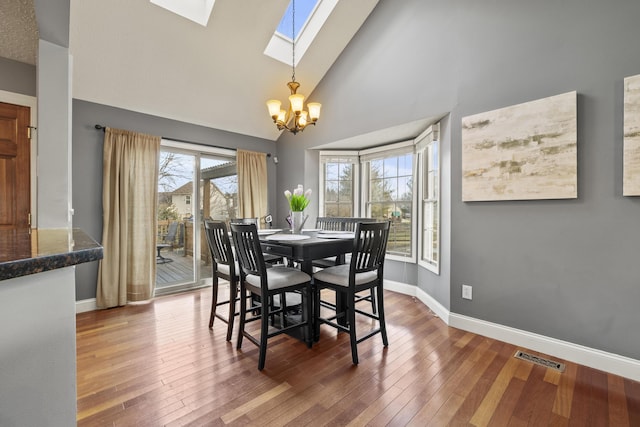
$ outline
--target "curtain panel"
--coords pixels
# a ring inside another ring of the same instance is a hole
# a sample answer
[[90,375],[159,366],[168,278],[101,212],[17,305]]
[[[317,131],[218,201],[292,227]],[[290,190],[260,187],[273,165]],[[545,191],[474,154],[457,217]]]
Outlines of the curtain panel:
[[267,166],[265,153],[253,152],[238,149],[237,155],[238,190],[239,210],[240,218],[263,218],[267,213]]
[[102,241],[104,257],[100,262],[97,289],[97,308],[106,308],[124,305],[128,302],[144,301],[152,297],[155,286],[156,264],[155,258],[157,226],[156,208],[157,204],[158,164],[161,137],[142,134],[124,130],[106,128],[103,151],[103,230]]

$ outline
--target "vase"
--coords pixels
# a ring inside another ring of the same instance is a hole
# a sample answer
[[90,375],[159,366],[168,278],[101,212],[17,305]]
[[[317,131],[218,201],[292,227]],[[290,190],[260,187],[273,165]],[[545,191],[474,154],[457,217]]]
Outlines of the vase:
[[303,226],[308,216],[304,216],[304,211],[292,211],[290,216],[291,220],[291,232],[295,234],[300,234]]

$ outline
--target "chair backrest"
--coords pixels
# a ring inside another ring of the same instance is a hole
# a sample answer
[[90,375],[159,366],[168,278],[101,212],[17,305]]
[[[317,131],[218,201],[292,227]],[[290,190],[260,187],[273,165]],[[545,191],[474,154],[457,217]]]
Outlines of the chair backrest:
[[337,231],[343,231],[343,223],[339,217],[318,217],[316,220],[316,228],[324,230]]
[[390,221],[384,221],[382,222],[361,222],[356,224],[354,248],[351,258],[350,267],[350,283],[354,283],[355,274],[370,271],[377,271],[380,280],[383,275],[383,269],[390,226]]
[[236,250],[236,255],[243,275],[255,275],[266,278],[266,265],[264,260],[256,224],[240,224],[230,223],[233,242]]
[[353,232],[355,229],[357,223],[362,222],[378,222],[375,218],[342,217],[341,217],[318,217],[316,220],[316,228],[324,230],[337,231],[346,231]]
[[233,218],[231,219],[230,220],[230,224],[258,224],[258,218]]
[[167,231],[167,233],[164,238],[164,243],[171,243],[175,240],[178,228],[178,221],[174,221],[169,224]]
[[342,218],[338,218],[343,221],[343,231],[347,231],[351,232],[355,230],[357,223],[370,223],[379,221],[374,218],[363,218],[346,217]]
[[217,265],[222,264],[227,265],[230,273],[228,276],[235,277],[238,272],[235,272],[235,268],[234,257],[229,236],[225,222],[221,221],[214,221],[204,220],[205,235],[213,261]]

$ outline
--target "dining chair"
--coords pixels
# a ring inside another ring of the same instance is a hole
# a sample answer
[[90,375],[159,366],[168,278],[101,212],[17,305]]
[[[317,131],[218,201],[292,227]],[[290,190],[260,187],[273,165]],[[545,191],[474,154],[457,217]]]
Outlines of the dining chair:
[[[263,252],[263,256],[267,264],[287,264],[288,260],[285,257],[268,253]],[[248,218],[233,218],[229,220],[230,224],[255,224],[257,227],[259,224],[259,218],[254,218],[250,217]]]
[[156,244],[157,255],[156,256],[156,263],[161,264],[173,262],[173,259],[165,257],[161,254],[161,250],[165,248],[169,248],[173,249],[174,245],[174,241],[178,230],[178,221],[174,221],[169,224],[167,229],[167,233],[160,238]]
[[[311,276],[295,268],[280,265],[267,268],[264,260],[256,224],[230,224],[232,237],[240,268],[240,292],[242,296],[247,292],[260,297],[259,300],[247,298],[240,301],[239,328],[237,349],[241,349],[244,336],[259,347],[258,369],[262,370],[265,364],[267,344],[268,339],[286,332],[296,329],[302,330],[307,347],[311,347],[312,341],[312,332],[311,328],[312,314]],[[287,323],[285,318],[288,308],[285,295],[294,292],[300,292],[303,306],[301,320],[293,323]],[[245,329],[246,323],[260,320],[260,335],[257,339]],[[269,319],[278,314],[283,320],[278,328],[270,328]],[[279,296],[279,307],[269,303],[275,296]],[[251,317],[247,318],[247,313],[254,313]],[[247,309],[247,301],[252,305]]]
[[[350,263],[329,267],[314,273],[315,299],[314,309],[315,327],[314,336],[319,338],[320,324],[326,324],[349,334],[353,364],[358,364],[357,344],[379,333],[382,337],[383,345],[387,348],[388,342],[385,320],[383,290],[383,272],[386,249],[389,233],[390,222],[357,223],[355,230],[355,241]],[[345,312],[331,311],[331,315],[322,318],[321,292],[324,288],[335,292],[336,300],[344,297],[345,305]],[[362,291],[375,289],[377,293],[377,313],[370,313],[356,308],[357,294]],[[378,321],[378,327],[359,337],[356,330],[356,313]],[[340,322],[341,318],[347,322]]]
[[[375,222],[378,220],[374,218],[358,217],[318,217],[316,221],[316,228],[319,228],[323,230],[330,230],[334,231],[338,230],[348,232],[354,232],[357,223],[370,222]],[[363,301],[369,301],[371,305],[373,313],[376,314],[376,298],[375,289],[371,288],[369,293],[356,295],[356,302]],[[331,257],[312,261],[312,265],[317,268],[325,268],[337,265],[340,263],[338,257]],[[346,255],[344,261],[347,265],[350,261],[349,255]],[[329,303],[325,303],[325,305],[332,305]]]
[[[205,234],[212,258],[212,300],[209,327],[211,330],[216,317],[228,324],[226,340],[230,341],[232,335],[235,317],[237,314],[235,309],[238,298],[239,270],[237,263],[235,260],[229,236],[225,222],[205,220],[204,222]],[[223,301],[218,301],[219,283],[220,278],[227,280],[229,283],[229,298]],[[229,304],[228,314],[227,318],[216,312],[217,307]]]

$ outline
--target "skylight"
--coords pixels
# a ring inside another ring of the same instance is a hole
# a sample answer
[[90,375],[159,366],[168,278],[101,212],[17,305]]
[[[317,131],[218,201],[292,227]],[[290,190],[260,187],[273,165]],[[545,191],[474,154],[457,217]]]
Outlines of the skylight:
[[216,0],[150,0],[151,3],[166,9],[174,13],[206,27],[211,14],[212,9]]
[[292,0],[289,4],[276,30],[277,33],[292,40],[298,37],[302,28],[303,28],[319,1],[320,0],[296,0],[296,19],[294,31],[292,35]]
[[294,34],[292,34],[292,4],[290,2],[280,22],[264,52],[264,54],[288,65],[292,65],[291,43],[293,42],[295,35],[296,51],[296,65],[297,65],[335,7],[339,0],[296,0],[296,14]]

